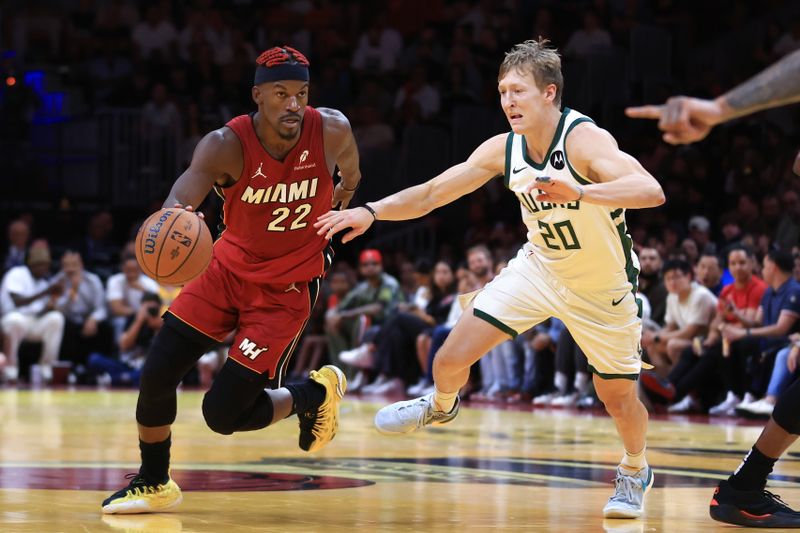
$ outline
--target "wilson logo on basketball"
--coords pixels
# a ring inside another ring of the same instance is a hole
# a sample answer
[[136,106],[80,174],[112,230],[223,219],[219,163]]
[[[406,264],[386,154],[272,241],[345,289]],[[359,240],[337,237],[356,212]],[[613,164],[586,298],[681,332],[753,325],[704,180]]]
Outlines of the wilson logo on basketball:
[[155,250],[156,239],[157,239],[160,231],[165,222],[173,216],[174,211],[165,211],[158,221],[149,228],[146,240],[145,239],[144,252],[146,254],[153,254]]

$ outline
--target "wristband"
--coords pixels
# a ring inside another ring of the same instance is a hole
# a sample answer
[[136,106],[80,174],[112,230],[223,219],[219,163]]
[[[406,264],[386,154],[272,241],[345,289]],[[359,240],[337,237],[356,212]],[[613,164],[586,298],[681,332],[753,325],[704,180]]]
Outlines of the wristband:
[[578,201],[582,200],[582,199],[584,195],[584,190],[582,186],[578,185],[575,187],[577,187],[579,194],[579,196],[577,200]]
[[751,330],[750,328],[746,328],[746,337],[750,337],[751,335]]
[[373,217],[374,221],[377,221],[377,215],[374,209],[367,204],[364,204],[362,207],[366,209]]
[[354,192],[359,188],[360,184],[360,180],[359,180],[356,185],[353,189],[349,189],[344,186],[344,182],[340,182],[340,185],[343,190],[347,192]]

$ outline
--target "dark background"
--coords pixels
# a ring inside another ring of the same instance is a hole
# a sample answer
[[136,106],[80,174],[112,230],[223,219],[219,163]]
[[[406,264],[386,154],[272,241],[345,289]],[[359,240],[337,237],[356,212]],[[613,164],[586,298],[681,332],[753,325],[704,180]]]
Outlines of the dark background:
[[[500,111],[496,87],[497,70],[505,51],[521,40],[544,36],[563,52],[565,83],[564,105],[588,114],[661,181],[668,199],[663,207],[628,214],[635,243],[656,245],[665,257],[681,249],[691,215],[703,215],[711,222],[712,247],[722,245],[721,220],[735,218],[760,254],[782,237],[775,233],[783,217],[798,221],[798,180],[790,171],[797,148],[797,107],[781,108],[718,128],[701,144],[676,148],[662,143],[654,123],[633,121],[622,114],[626,104],[659,103],[674,92],[713,98],[800,45],[800,2],[598,0],[594,1],[301,1],[210,0],[149,2],[129,0],[4,1],[0,10],[0,174],[6,194],[0,195],[0,223],[22,216],[32,223],[34,238],[47,238],[56,255],[92,232],[116,251],[134,232],[140,220],[160,206],[176,176],[186,167],[198,138],[236,115],[254,110],[250,97],[254,61],[260,50],[287,43],[306,53],[312,65],[311,105],[337,107],[349,117],[360,145],[363,181],[354,206],[430,178],[452,164],[462,161],[483,139],[509,129]],[[475,193],[416,222],[379,224],[363,239],[339,249],[339,259],[350,259],[368,243],[383,249],[460,260],[467,245],[488,242],[499,259],[508,259],[525,236],[516,200],[495,180]],[[610,45],[581,48],[582,29],[597,26],[594,36]],[[219,202],[211,198],[203,207],[210,222],[218,219]],[[797,247],[796,236],[781,246]]]

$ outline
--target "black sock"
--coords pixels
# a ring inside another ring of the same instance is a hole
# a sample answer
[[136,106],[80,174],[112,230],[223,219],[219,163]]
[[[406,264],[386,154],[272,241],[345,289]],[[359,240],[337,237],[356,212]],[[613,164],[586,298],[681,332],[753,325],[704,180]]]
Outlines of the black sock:
[[763,490],[766,484],[768,475],[772,472],[773,467],[777,460],[766,456],[753,446],[736,472],[730,476],[728,480],[731,486],[736,490],[749,491],[756,491]]
[[169,475],[168,471],[169,467],[171,442],[171,434],[165,441],[154,443],[146,443],[140,440],[139,445],[141,453],[142,463],[139,473],[149,480],[158,483],[164,483],[169,479]]
[[286,385],[293,399],[293,406],[291,414],[302,413],[315,409],[325,401],[326,391],[325,387],[310,379],[308,379],[301,383],[291,384]]

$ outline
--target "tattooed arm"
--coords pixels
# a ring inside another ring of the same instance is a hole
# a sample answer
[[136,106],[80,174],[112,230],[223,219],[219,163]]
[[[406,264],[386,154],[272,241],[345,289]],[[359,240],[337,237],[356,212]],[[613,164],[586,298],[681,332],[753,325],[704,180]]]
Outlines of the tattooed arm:
[[705,138],[713,127],[717,124],[761,110],[780,106],[800,101],[800,50],[788,55],[752,78],[741,84],[715,100],[705,100],[681,96],[669,98],[665,105],[656,106],[650,105],[626,109],[626,114],[633,118],[659,119],[659,128],[664,131],[663,140],[672,144],[690,143]]
[[800,101],[800,51],[795,51],[747,81],[741,84],[719,98],[723,112],[723,122],[741,116],[747,115],[760,110],[784,105]]

